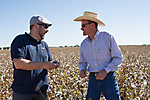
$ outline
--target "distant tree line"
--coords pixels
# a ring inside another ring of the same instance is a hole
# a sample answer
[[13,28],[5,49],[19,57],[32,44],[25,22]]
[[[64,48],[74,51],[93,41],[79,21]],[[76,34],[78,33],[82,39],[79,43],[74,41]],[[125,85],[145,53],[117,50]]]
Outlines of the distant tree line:
[[[69,46],[65,45],[64,47],[81,47],[79,45]],[[63,47],[63,46],[62,45],[62,47]]]
[[[67,47],[81,47],[78,45],[70,46],[64,45],[66,46],[59,46],[60,48]],[[3,50],[1,49],[5,50],[9,50],[11,48],[9,47],[0,47],[0,50]],[[150,44],[142,44],[142,46],[150,46]],[[119,45],[122,46],[137,46],[135,45]]]
[[[10,47],[0,47],[0,50],[10,50]],[[64,45],[66,46],[59,46],[60,48],[65,47],[79,47],[79,45],[70,46]]]
[[0,50],[3,50],[1,49],[5,50],[9,50],[11,48],[9,47],[0,47]]
[[[57,46],[61,48],[66,47],[81,47],[78,45],[70,46],[64,45],[66,46]],[[50,46],[50,48],[51,48],[51,47]],[[56,47],[55,46],[55,48],[56,48]]]

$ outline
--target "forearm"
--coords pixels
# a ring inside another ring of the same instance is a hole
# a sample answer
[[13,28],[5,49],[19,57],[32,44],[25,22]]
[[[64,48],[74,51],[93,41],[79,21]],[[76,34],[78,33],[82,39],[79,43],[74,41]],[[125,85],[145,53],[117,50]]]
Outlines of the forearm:
[[30,70],[38,69],[42,68],[49,69],[54,69],[55,68],[54,64],[53,64],[50,62],[33,62],[29,60],[25,59],[15,59],[17,58],[13,59],[14,64],[16,68],[17,69]]
[[122,58],[113,58],[113,59],[108,65],[105,69],[107,72],[107,73],[111,71],[116,71],[119,67],[119,66],[122,62]]

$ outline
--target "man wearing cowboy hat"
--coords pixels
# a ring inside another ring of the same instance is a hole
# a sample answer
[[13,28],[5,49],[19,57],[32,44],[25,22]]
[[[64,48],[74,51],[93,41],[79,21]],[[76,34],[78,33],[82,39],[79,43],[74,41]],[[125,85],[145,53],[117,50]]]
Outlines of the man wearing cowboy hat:
[[50,70],[55,69],[61,65],[57,62],[50,62],[52,61],[52,57],[48,46],[46,42],[43,41],[45,34],[49,31],[48,27],[52,25],[52,23],[42,16],[38,15],[34,15],[30,20],[30,32],[29,34],[27,33],[19,35],[14,39],[11,45],[11,56],[13,63],[14,73],[14,77],[13,75],[14,80],[12,85],[13,93],[13,100],[46,100],[47,96],[46,93],[47,88],[48,90],[48,74],[47,70],[49,69]]
[[80,56],[78,65],[80,69],[80,77],[82,78],[86,77],[86,73],[87,67],[88,65],[88,71],[90,72],[89,76],[89,80],[88,89],[86,97],[87,100],[89,99],[94,100],[99,100],[102,92],[103,94],[107,100],[121,100],[120,97],[119,90],[115,74],[115,72],[118,68],[121,63],[122,63],[122,59],[123,59],[121,51],[115,40],[113,36],[107,32],[101,32],[97,29],[98,25],[101,26],[105,26],[105,24],[101,21],[98,18],[98,14],[97,14],[93,12],[85,11],[83,15],[83,16],[78,17],[73,21],[80,21],[82,22],[81,27],[82,32],[83,30],[83,36],[87,35],[88,37],[83,40],[81,44],[80,51]]

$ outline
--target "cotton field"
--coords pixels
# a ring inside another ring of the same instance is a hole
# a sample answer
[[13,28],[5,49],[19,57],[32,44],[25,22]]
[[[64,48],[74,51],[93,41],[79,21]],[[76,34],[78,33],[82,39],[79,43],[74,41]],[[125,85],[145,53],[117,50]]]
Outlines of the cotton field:
[[[54,48],[56,47],[52,47],[50,48],[53,59],[54,60],[58,60],[61,64],[60,68],[53,70],[48,70],[49,78],[49,88],[47,92],[48,96],[47,100],[85,100],[85,98],[87,90],[88,81],[88,77],[81,79],[79,76],[79,69],[77,65],[79,59],[79,55],[80,47],[65,47],[59,48],[61,47]],[[119,87],[120,89],[120,93],[122,100],[150,100],[150,46],[120,46],[121,50],[123,54],[123,63],[116,73]],[[11,100],[12,98],[12,91],[10,87],[12,83],[13,79],[13,70],[12,63],[10,55],[10,50],[0,50],[0,100]],[[103,94],[101,100],[105,100],[103,96]],[[39,90],[40,91],[41,90],[37,88],[37,90]]]

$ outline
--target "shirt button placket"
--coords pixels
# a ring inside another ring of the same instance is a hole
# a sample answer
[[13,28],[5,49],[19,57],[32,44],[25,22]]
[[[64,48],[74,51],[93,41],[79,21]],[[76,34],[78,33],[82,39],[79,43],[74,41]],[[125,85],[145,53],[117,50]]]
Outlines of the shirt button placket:
[[96,71],[97,63],[96,56],[96,52],[95,48],[96,49],[93,41],[92,45],[93,43],[93,55],[94,53],[93,57],[94,57],[95,69]]

